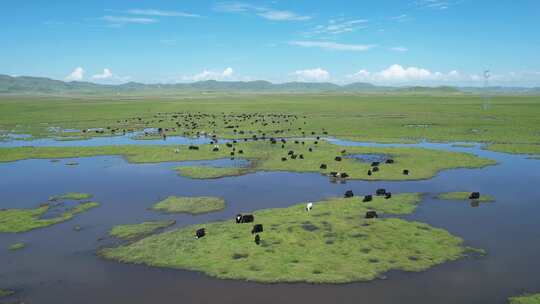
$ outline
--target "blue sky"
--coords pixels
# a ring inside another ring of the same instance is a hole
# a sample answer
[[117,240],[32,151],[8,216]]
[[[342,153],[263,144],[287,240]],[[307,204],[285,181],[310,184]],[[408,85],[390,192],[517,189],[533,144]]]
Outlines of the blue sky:
[[283,1],[214,1],[192,0],[114,1],[72,1],[56,0],[46,1],[4,0],[0,6],[0,74],[42,76],[65,80],[79,80],[106,83],[133,81],[150,83],[163,82],[186,82],[209,79],[226,80],[249,80],[262,79],[274,82],[297,81],[325,81],[344,83],[359,81],[395,85],[408,84],[437,85],[483,85],[483,70],[490,69],[490,84],[540,86],[540,1],[427,0],[379,1],[315,1],[311,0]]

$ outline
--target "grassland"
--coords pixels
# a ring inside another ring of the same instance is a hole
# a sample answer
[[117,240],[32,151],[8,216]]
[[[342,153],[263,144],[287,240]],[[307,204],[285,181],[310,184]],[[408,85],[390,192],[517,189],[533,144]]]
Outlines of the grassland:
[[[469,198],[470,192],[448,192],[446,193],[442,193],[438,195],[437,196],[438,199],[449,200],[461,201],[465,200],[469,200]],[[496,200],[491,196],[482,193],[479,199],[475,199],[475,201],[482,202],[492,202]]]
[[[273,144],[269,141],[240,141],[229,148],[222,144],[218,152],[212,151],[214,145],[201,145],[198,150],[189,150],[187,146],[179,147],[179,153],[175,153],[175,147],[167,146],[139,146],[135,145],[121,146],[79,147],[34,147],[0,148],[0,162],[6,162],[34,158],[63,158],[82,157],[100,155],[123,155],[129,162],[140,163],[147,163],[173,161],[204,160],[218,159],[230,157],[231,149],[243,150],[242,158],[249,160],[251,164],[249,169],[236,171],[237,174],[262,170],[271,171],[314,172],[326,174],[333,171],[338,172],[346,172],[351,179],[375,180],[410,180],[431,178],[441,170],[457,168],[478,168],[496,163],[491,160],[477,157],[471,154],[419,148],[397,147],[345,147],[332,144],[325,141],[305,140],[303,144],[299,141],[288,140],[284,147],[279,143]],[[372,165],[349,157],[357,154],[383,154],[391,156],[395,164],[380,164],[380,171],[370,175],[366,174]],[[198,169],[187,170],[187,176],[191,173],[196,177],[203,176],[217,177],[231,174],[231,170]],[[327,169],[321,171],[319,166],[323,163],[327,165]],[[409,175],[402,174],[404,169],[411,170]],[[290,150],[298,157],[294,159],[289,155]],[[342,157],[342,161],[335,161],[336,156]]]
[[99,205],[97,202],[87,202],[78,205],[66,211],[62,215],[53,218],[41,219],[41,218],[50,208],[50,204],[43,204],[39,207],[34,209],[4,209],[0,210],[0,233],[15,233],[26,232],[35,229],[46,227],[70,220],[76,215],[84,212]]
[[5,297],[6,297],[10,296],[14,294],[14,291],[10,290],[2,289],[0,289],[0,298]]
[[13,244],[8,247],[8,250],[13,251],[21,250],[22,249],[26,248],[26,244],[21,242],[18,242]]
[[114,237],[125,240],[131,240],[152,234],[153,233],[158,230],[174,225],[177,222],[173,220],[167,221],[154,221],[144,222],[139,224],[119,225],[112,228],[109,234]]
[[[250,224],[237,224],[232,220],[196,225],[148,237],[131,244],[102,250],[100,254],[106,258],[131,263],[145,264],[153,266],[201,271],[218,278],[247,280],[262,282],[288,282],[341,283],[372,280],[390,270],[421,271],[438,264],[463,257],[468,251],[460,238],[426,224],[388,217],[376,219],[363,219],[367,210],[376,210],[380,216],[412,213],[421,198],[416,194],[399,194],[388,200],[376,196],[372,202],[364,203],[357,197],[347,199],[337,198],[315,203],[313,210],[309,212],[305,211],[305,203],[286,208],[261,210],[254,213],[256,223],[264,224],[264,232],[260,233],[262,240],[260,246],[254,243]],[[208,235],[200,239],[194,239],[194,230],[205,227]]]
[[509,300],[509,304],[540,304],[540,294],[528,294],[520,296],[512,297]]
[[184,166],[175,168],[179,175],[195,179],[211,179],[224,177],[231,176],[236,176],[245,174],[254,171],[250,168],[238,167],[222,167],[200,166]]
[[[168,134],[194,133],[198,131],[214,132],[221,137],[237,136],[221,118],[222,113],[237,115],[248,113],[284,113],[298,116],[296,120],[287,121],[280,120],[279,126],[252,120],[235,122],[245,133],[261,131],[270,134],[277,129],[283,130],[282,136],[302,136],[301,132],[321,134],[324,130],[330,136],[365,141],[388,142],[412,142],[424,139],[441,142],[452,141],[517,145],[505,147],[505,151],[530,153],[531,146],[540,143],[540,96],[498,96],[491,99],[489,110],[482,107],[484,101],[481,96],[461,95],[363,95],[341,94],[209,94],[203,95],[195,94],[191,96],[166,97],[133,97],[115,100],[106,97],[62,98],[0,97],[0,129],[5,133],[28,133],[36,137],[53,136],[77,136],[81,137],[106,136],[121,134],[123,130],[139,130],[150,127],[171,129]],[[217,119],[207,118],[200,119],[194,129],[176,126],[169,116],[160,117],[159,113],[202,113],[216,115]],[[83,133],[57,133],[58,129],[92,130],[92,128],[103,128],[104,133],[89,132]],[[504,147],[494,145],[489,149],[500,149]],[[215,125],[209,122],[215,119]]]
[[60,195],[52,196],[48,200],[50,201],[69,200],[81,200],[88,199],[92,198],[92,195],[87,193],[82,193],[71,192]]
[[188,213],[193,215],[217,211],[221,210],[225,208],[225,202],[222,198],[202,196],[203,197],[183,197],[169,196],[168,198],[155,204],[151,209],[168,213]]

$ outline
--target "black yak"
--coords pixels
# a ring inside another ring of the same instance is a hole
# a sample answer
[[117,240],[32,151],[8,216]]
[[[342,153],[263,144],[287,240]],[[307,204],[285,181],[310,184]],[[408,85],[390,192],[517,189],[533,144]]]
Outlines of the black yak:
[[321,164],[320,167],[320,169],[327,169],[327,165],[325,164]]
[[404,169],[403,171],[403,175],[409,175],[409,170],[408,169]]
[[372,195],[365,195],[363,199],[363,202],[368,202],[372,201],[373,198]]
[[342,161],[342,158],[340,156],[336,156],[335,159],[335,161]]
[[365,218],[368,219],[374,218],[378,218],[378,216],[376,212],[377,211],[367,211],[365,215]]
[[352,190],[347,190],[344,195],[345,198],[349,198],[354,196],[354,194]]
[[246,215],[238,214],[237,215],[235,219],[237,224],[238,223],[249,223],[254,221],[254,216],[250,214],[244,214]]
[[384,188],[380,188],[376,190],[376,195],[378,196],[382,196],[386,194],[386,190]]
[[261,224],[258,224],[254,225],[251,232],[252,234],[259,233],[263,232],[263,225]]
[[478,192],[473,192],[469,195],[469,199],[479,199],[480,197],[480,193]]
[[204,237],[206,235],[205,232],[205,228],[201,228],[197,230],[196,231],[195,239],[196,238],[198,239]]

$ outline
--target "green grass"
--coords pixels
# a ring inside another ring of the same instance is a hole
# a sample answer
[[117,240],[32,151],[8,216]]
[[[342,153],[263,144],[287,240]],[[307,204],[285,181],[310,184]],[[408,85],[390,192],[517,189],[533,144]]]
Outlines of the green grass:
[[[442,229],[435,228],[423,223],[393,218],[364,219],[366,210],[376,210],[381,215],[407,214],[413,212],[420,199],[419,194],[399,194],[388,200],[376,196],[372,202],[364,203],[357,197],[347,199],[337,198],[315,203],[312,212],[305,212],[305,203],[286,208],[261,210],[254,213],[255,221],[264,225],[261,245],[256,245],[250,232],[252,224],[237,224],[232,220],[196,225],[148,237],[128,245],[104,249],[99,253],[106,258],[129,263],[145,264],[153,266],[201,271],[211,276],[227,279],[238,279],[262,282],[286,282],[341,283],[372,280],[390,270],[421,271],[438,264],[461,258],[468,252],[461,239]],[[206,227],[207,235],[200,239],[194,239],[194,230]]]
[[51,196],[49,199],[49,201],[68,200],[81,200],[88,199],[92,198],[92,195],[87,193],[82,193],[70,192],[61,195]]
[[[262,171],[320,172],[326,174],[333,171],[348,173],[351,179],[376,180],[411,180],[431,178],[441,170],[457,168],[478,168],[496,163],[495,161],[475,156],[471,154],[419,148],[399,147],[350,147],[338,146],[324,141],[320,141],[306,140],[304,145],[295,143],[290,139],[283,149],[280,144],[272,144],[268,141],[240,142],[235,145],[235,149],[244,151],[241,157],[250,161],[251,165],[248,171],[238,171],[234,173]],[[230,149],[223,145],[218,153],[212,151],[213,145],[201,145],[199,150],[189,150],[186,146],[180,147],[180,153],[174,153],[175,147],[165,146],[144,146],[128,145],[126,146],[77,147],[34,147],[0,148],[0,162],[6,162],[34,158],[62,158],[83,157],[103,155],[123,155],[129,162],[138,163],[149,163],[173,161],[206,160],[226,158],[230,156]],[[389,155],[394,158],[395,164],[381,164],[380,171],[370,176],[366,175],[371,164],[346,157],[351,154],[382,154]],[[188,173],[201,176],[208,175],[219,177],[219,173],[230,175],[230,170],[218,170],[188,169]],[[290,149],[297,155],[303,154],[304,159],[291,159],[287,153]],[[321,163],[328,164],[328,169],[323,171],[319,169]],[[409,175],[402,175],[403,168],[411,171]],[[337,155],[343,157],[342,161],[338,162],[334,160]],[[281,157],[286,157],[288,161],[282,161]],[[310,146],[314,152],[309,152]],[[346,150],[345,155],[340,152]]]
[[[448,200],[469,200],[469,198],[470,192],[449,192],[445,193],[442,193],[437,195],[438,200],[439,199]],[[481,194],[479,199],[474,200],[476,201],[483,202],[492,202],[496,200],[491,196],[485,194]]]
[[58,217],[45,219],[39,218],[48,211],[50,207],[48,204],[44,204],[37,208],[33,209],[6,209],[0,210],[0,233],[17,233],[24,232],[53,225],[70,220],[76,215],[84,212],[100,205],[96,202],[87,202],[78,205],[68,210]]
[[452,144],[452,147],[457,147],[466,148],[475,147],[475,144],[471,143],[455,143],[457,144]]
[[504,143],[496,144],[491,144],[487,146],[488,150],[499,152],[517,154],[533,154],[540,155],[540,143],[536,142],[538,143],[532,144],[502,144]]
[[175,168],[176,171],[178,171],[179,175],[191,178],[198,179],[210,179],[231,176],[236,176],[245,174],[251,172],[250,168],[236,167],[221,167],[199,166],[184,166]]
[[525,294],[527,295],[523,295],[509,298],[509,304],[540,304],[540,294]]
[[11,290],[1,289],[0,290],[0,298],[5,297],[7,297],[13,295],[15,292]]
[[199,214],[217,211],[221,210],[225,208],[225,202],[222,198],[214,197],[182,197],[170,196],[164,200],[157,203],[152,207],[153,210],[165,212],[170,213],[180,213]]
[[[301,136],[300,126],[308,135],[312,132],[321,133],[323,129],[331,136],[366,141],[389,142],[415,142],[425,139],[438,142],[478,142],[502,144],[538,144],[540,128],[540,96],[493,96],[489,110],[483,108],[484,99],[480,96],[462,94],[434,95],[410,94],[372,95],[338,94],[202,94],[194,93],[189,96],[185,95],[161,97],[157,96],[127,97],[123,98],[99,96],[76,98],[48,97],[44,98],[0,96],[0,129],[7,133],[29,133],[36,137],[51,136],[81,137],[108,136],[112,134],[111,129],[140,130],[147,127],[173,128],[177,125],[170,118],[173,113],[206,113],[216,115],[216,124],[212,126],[210,118],[199,119],[195,130],[180,128],[167,134],[181,134],[202,131],[214,132],[223,137],[235,135],[221,119],[222,112],[229,114],[258,113],[264,114],[279,113],[298,115],[298,120],[287,122],[281,119],[279,126],[257,122],[253,119],[235,122],[241,130],[270,132],[277,129],[284,129],[283,136]],[[65,129],[105,128],[105,134],[89,133],[53,133],[48,127],[58,127]]]
[[13,244],[8,247],[8,250],[13,251],[15,251],[23,249],[27,246],[25,245],[27,244],[20,242]]
[[153,221],[145,222],[138,224],[118,225],[112,228],[109,234],[114,237],[125,240],[130,240],[151,234],[158,230],[174,225],[177,222],[174,220],[169,220],[167,221]]

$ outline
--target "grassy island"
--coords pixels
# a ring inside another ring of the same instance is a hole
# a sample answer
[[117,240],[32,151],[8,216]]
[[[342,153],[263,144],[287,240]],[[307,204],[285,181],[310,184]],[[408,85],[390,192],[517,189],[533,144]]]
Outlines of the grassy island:
[[[387,216],[412,213],[420,200],[419,194],[399,194],[389,199],[376,196],[372,202],[362,202],[361,198],[337,198],[315,203],[312,211],[306,212],[304,203],[286,208],[261,210],[254,213],[255,223],[264,225],[260,245],[256,245],[251,230],[252,224],[237,224],[232,220],[196,225],[148,237],[131,244],[102,250],[100,254],[106,258],[129,263],[145,264],[160,267],[184,269],[199,271],[218,278],[247,280],[261,282],[288,282],[341,283],[372,280],[390,270],[421,271],[438,264],[463,257],[469,249],[463,246],[463,240],[445,231],[423,223],[404,220]],[[194,239],[194,230],[205,227],[208,235],[200,239]],[[367,210],[375,210],[379,215],[379,219],[364,219]]]

